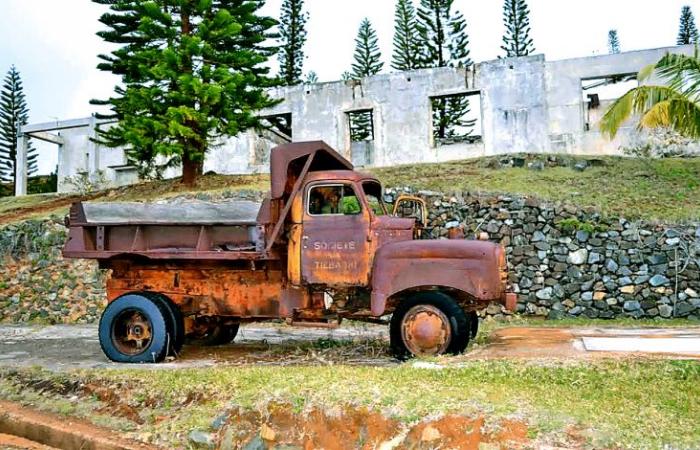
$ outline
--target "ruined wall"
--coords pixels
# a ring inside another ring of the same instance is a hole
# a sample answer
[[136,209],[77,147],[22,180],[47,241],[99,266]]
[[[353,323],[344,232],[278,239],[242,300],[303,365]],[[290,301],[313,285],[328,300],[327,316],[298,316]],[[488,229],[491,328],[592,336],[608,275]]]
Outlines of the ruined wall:
[[[481,196],[464,193],[450,196],[423,192],[423,196],[429,204],[429,230],[432,238],[446,237],[448,228],[462,225],[469,235],[475,231],[487,233],[490,240],[502,243],[507,251],[511,286],[518,295],[518,313],[556,318],[568,317],[611,318],[617,317],[654,318],[688,317],[700,320],[700,224],[662,225],[604,217],[590,209],[581,209],[569,204],[553,204],[522,196]],[[498,309],[489,309],[490,314],[498,314]]]
[[[366,158],[354,158],[349,126],[349,113],[372,110],[374,135],[371,142],[362,143],[372,166],[391,166],[399,164],[448,161],[490,155],[523,152],[535,153],[542,152],[601,155],[622,153],[619,147],[642,144],[646,138],[632,126],[623,127],[616,139],[611,141],[598,131],[596,123],[610,101],[602,98],[601,105],[589,111],[586,93],[582,89],[582,82],[592,79],[634,74],[644,67],[655,62],[669,51],[692,54],[693,46],[681,46],[571,59],[549,62],[541,55],[482,62],[470,69],[442,68],[383,74],[362,79],[277,88],[270,91],[271,96],[282,100],[278,105],[260,112],[263,117],[284,115],[291,116],[291,137],[292,141],[324,140],[346,157],[362,165]],[[87,128],[60,131],[66,142],[59,157],[59,192],[71,190],[62,180],[86,169],[91,172],[103,170],[112,185],[124,184],[135,180],[135,170],[126,167],[123,151],[96,147],[89,139],[95,130]],[[268,133],[251,130],[229,138],[211,148],[205,161],[205,170],[226,174],[242,174],[266,172],[270,149],[279,141]],[[436,142],[433,131],[431,98],[450,95],[469,95],[473,114],[479,113],[474,134],[483,138],[474,142]],[[166,177],[179,176],[179,170],[168,170]]]

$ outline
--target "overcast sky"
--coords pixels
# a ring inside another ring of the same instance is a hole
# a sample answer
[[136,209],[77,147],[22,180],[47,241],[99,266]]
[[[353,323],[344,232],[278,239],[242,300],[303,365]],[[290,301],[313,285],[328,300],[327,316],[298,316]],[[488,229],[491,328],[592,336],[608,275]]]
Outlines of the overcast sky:
[[[111,49],[94,34],[102,27],[97,20],[105,8],[85,0],[0,0],[0,72],[4,73],[14,63],[21,73],[30,109],[30,123],[89,116],[95,109],[88,103],[91,98],[107,98],[118,80],[96,69],[97,55]],[[548,61],[607,52],[607,31],[612,28],[617,28],[623,51],[675,45],[681,6],[689,4],[696,15],[700,13],[700,0],[527,0],[531,10],[532,36],[538,53],[544,53]],[[305,5],[310,14],[304,71],[314,70],[322,81],[338,80],[342,72],[350,68],[357,29],[362,18],[368,17],[377,30],[386,71],[391,57],[395,0],[306,0]],[[467,20],[472,59],[477,62],[496,58],[501,52],[500,48],[503,31],[501,0],[454,0],[455,7],[463,12]],[[56,164],[55,151],[42,146],[41,173],[51,171]],[[264,8],[266,14],[278,17],[282,0],[268,0]]]

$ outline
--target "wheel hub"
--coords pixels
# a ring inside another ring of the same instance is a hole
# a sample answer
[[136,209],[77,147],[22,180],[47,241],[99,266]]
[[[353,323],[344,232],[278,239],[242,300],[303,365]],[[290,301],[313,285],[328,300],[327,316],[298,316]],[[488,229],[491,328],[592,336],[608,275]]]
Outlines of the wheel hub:
[[113,343],[118,347],[121,352],[132,355],[140,353],[147,347],[151,340],[152,336],[152,331],[150,321],[141,313],[137,311],[131,311],[123,314],[116,319],[113,331]]
[[449,345],[451,338],[451,329],[449,320],[445,314],[437,307],[430,305],[418,305],[411,308],[404,317],[402,325],[402,338],[407,348],[415,355],[434,355],[444,353]]

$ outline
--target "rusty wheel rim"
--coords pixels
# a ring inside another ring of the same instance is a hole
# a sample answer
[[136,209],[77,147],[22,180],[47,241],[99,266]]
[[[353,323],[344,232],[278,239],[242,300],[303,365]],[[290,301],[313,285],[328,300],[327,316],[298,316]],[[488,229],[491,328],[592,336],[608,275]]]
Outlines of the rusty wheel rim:
[[410,309],[403,318],[401,330],[403,341],[409,351],[415,355],[420,356],[426,356],[444,353],[449,345],[451,338],[451,327],[448,317],[437,307],[430,305],[416,305]]
[[132,356],[143,353],[149,346],[152,340],[152,325],[150,320],[141,312],[137,310],[125,310],[118,315],[114,320],[112,328],[112,341],[115,346],[121,353]]

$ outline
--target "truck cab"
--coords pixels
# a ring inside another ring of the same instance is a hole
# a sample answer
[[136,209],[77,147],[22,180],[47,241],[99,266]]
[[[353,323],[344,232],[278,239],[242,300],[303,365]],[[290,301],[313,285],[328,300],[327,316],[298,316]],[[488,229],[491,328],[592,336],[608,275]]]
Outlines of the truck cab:
[[294,200],[289,222],[289,256],[288,275],[290,282],[296,285],[325,285],[336,289],[365,287],[369,286],[374,255],[379,247],[388,243],[413,239],[415,220],[392,217],[382,197],[382,186],[377,179],[365,174],[348,170],[339,170],[310,174],[303,188]]

